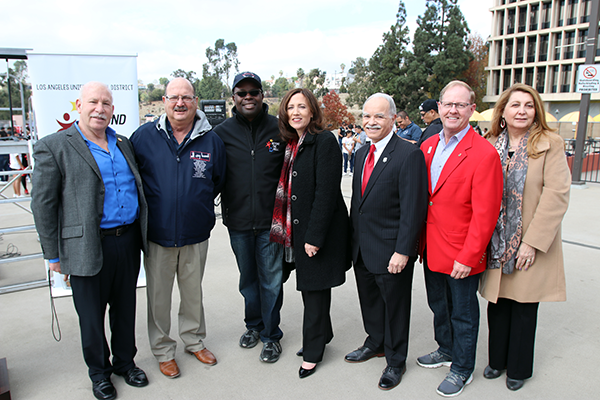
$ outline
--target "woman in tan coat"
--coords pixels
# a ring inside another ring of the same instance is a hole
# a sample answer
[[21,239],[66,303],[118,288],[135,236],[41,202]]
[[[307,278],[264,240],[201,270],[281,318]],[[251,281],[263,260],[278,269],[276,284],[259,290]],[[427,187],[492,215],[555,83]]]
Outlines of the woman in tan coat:
[[481,295],[488,300],[489,352],[489,364],[484,371],[484,377],[490,379],[499,377],[503,369],[507,371],[506,386],[512,390],[518,390],[523,386],[524,380],[532,376],[535,334],[539,301],[566,301],[566,294],[561,235],[561,222],[568,206],[570,183],[570,175],[564,152],[564,143],[561,137],[551,131],[545,120],[545,113],[540,96],[532,87],[518,83],[506,90],[496,104],[488,139],[497,149],[502,162],[505,186],[499,218],[488,251],[488,269],[482,274],[480,288]]

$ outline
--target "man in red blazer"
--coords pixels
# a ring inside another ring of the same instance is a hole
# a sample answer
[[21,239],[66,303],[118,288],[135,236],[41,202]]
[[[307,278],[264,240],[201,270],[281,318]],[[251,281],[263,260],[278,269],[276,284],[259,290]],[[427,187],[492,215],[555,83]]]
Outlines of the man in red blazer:
[[450,366],[450,371],[437,389],[437,393],[447,398],[461,393],[465,385],[471,382],[475,363],[477,338],[479,325],[479,306],[476,293],[480,274],[486,268],[486,249],[499,215],[503,186],[503,175],[500,161],[496,150],[470,127],[469,120],[476,108],[474,91],[462,81],[452,81],[442,90],[438,106],[444,130],[425,141],[421,146],[428,170],[429,184],[429,203],[423,252],[426,287],[429,307],[434,312],[434,331],[438,349],[417,359],[419,365],[426,368]]

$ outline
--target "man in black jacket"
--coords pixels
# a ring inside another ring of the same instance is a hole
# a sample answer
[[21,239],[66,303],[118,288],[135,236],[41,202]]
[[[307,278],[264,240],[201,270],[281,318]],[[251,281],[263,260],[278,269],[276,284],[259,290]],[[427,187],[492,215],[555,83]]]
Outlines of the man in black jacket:
[[427,99],[419,106],[421,118],[426,125],[428,125],[426,129],[423,132],[420,139],[417,144],[420,147],[423,142],[430,137],[434,135],[439,133],[443,128],[441,120],[438,111],[437,101],[432,99]]
[[280,244],[269,242],[269,237],[276,190],[282,167],[285,145],[280,138],[277,119],[267,113],[268,107],[264,102],[260,77],[251,72],[242,72],[235,77],[233,85],[233,99],[235,106],[232,111],[233,116],[213,129],[225,144],[227,157],[226,183],[222,193],[222,212],[223,222],[228,228],[231,245],[235,255],[240,273],[239,289],[245,300],[245,319],[246,329],[238,344],[243,348],[254,348],[260,339],[264,344],[260,357],[260,361],[272,363],[277,361],[281,353],[280,339],[284,335],[279,327],[283,296],[282,287],[282,270],[283,250]]

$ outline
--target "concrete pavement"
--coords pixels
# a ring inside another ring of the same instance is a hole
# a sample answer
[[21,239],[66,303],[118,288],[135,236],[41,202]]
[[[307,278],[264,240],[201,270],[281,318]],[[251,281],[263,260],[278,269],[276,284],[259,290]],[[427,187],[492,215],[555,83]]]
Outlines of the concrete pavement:
[[[377,384],[385,364],[385,359],[374,359],[362,364],[344,363],[344,355],[360,346],[365,339],[353,273],[349,271],[346,284],[333,290],[331,311],[335,335],[314,375],[302,381],[297,377],[301,359],[294,355],[301,345],[302,306],[300,294],[295,289],[294,274],[286,284],[281,328],[284,332],[282,357],[276,364],[266,364],[259,361],[260,345],[253,349],[242,349],[237,345],[239,337],[244,331],[242,298],[237,289],[238,272],[225,228],[219,219],[210,240],[204,285],[204,294],[207,329],[206,346],[217,356],[218,364],[212,367],[204,366],[184,352],[179,338],[176,359],[181,369],[181,377],[171,380],[162,376],[150,351],[146,331],[146,301],[144,288],[138,289],[137,324],[137,365],[146,371],[151,384],[144,388],[134,388],[126,385],[121,377],[113,376],[119,399],[325,399],[440,399],[435,390],[446,374],[447,368],[429,370],[418,367],[415,362],[416,357],[434,350],[432,315],[427,306],[421,265],[416,266],[413,288],[413,303],[408,368],[400,386],[388,392],[378,390]],[[600,230],[600,186],[591,184],[587,189],[572,189],[570,206],[563,225],[563,234],[567,281],[567,303],[542,303],[539,313],[534,375],[519,392],[510,392],[505,385],[505,375],[496,380],[485,380],[481,375],[487,363],[487,342],[486,301],[481,300],[481,325],[474,381],[460,395],[460,399],[579,399],[598,398],[600,391],[600,379],[595,374],[600,353],[600,312],[597,299],[600,282]],[[71,298],[54,299],[62,336],[60,343],[53,339],[48,288],[0,295],[0,358],[7,358],[12,400],[58,399],[67,400],[92,399],[91,386],[81,352],[77,318]],[[41,260],[0,265],[0,287],[13,282],[26,275],[33,280],[44,276]],[[2,204],[0,208],[0,225],[4,227],[30,224],[32,217],[12,205]],[[1,254],[10,242],[25,241],[19,247],[23,254],[39,252],[33,232],[26,239],[23,234],[5,234],[0,243]],[[174,290],[172,336],[176,338],[178,293]],[[345,197],[349,202],[351,177],[344,177],[342,184]]]

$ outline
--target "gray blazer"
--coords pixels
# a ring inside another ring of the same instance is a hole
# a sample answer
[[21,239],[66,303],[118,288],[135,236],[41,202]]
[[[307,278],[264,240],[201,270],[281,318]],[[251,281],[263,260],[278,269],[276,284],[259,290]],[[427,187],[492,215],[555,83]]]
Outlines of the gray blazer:
[[[60,257],[61,273],[79,276],[94,276],[100,271],[103,262],[100,232],[100,224],[103,212],[104,196],[105,190],[101,174],[93,156],[76,128],[72,126],[66,130],[57,132],[41,139],[35,144],[34,153],[35,166],[32,177],[32,198],[31,205],[45,260]],[[117,145],[130,167],[135,179],[138,192],[140,209],[139,220],[141,229],[143,250],[147,250],[147,205],[143,192],[142,181],[136,164],[132,145],[126,137],[117,134]]]

